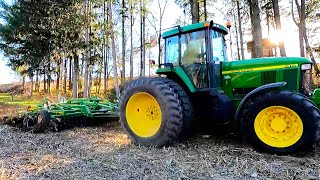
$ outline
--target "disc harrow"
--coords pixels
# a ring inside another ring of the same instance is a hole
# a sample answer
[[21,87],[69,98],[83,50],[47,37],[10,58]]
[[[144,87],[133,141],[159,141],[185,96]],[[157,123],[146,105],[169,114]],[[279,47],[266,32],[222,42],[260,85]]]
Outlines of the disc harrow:
[[70,99],[65,102],[61,103],[53,103],[53,101],[47,98],[43,103],[35,107],[28,107],[27,111],[19,112],[17,115],[9,117],[4,117],[3,120],[4,123],[18,128],[22,130],[22,131],[38,133],[50,130],[55,132],[59,132],[63,130],[72,128],[76,127],[80,127],[89,126],[101,123],[107,120],[108,121],[118,119],[118,105],[107,100],[102,98],[86,98]]

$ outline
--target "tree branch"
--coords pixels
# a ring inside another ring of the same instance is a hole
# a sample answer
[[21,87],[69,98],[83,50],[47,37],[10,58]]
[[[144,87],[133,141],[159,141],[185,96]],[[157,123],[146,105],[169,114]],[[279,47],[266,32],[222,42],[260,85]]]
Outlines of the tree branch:
[[299,27],[299,24],[295,18],[294,13],[294,11],[293,0],[292,0],[291,5],[291,10],[292,18],[294,22],[296,25],[297,26]]

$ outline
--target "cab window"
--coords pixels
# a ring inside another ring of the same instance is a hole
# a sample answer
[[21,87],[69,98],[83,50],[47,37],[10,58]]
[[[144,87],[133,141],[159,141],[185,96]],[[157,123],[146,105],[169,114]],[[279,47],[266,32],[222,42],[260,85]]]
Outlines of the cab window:
[[206,46],[205,35],[206,31],[198,31],[196,32],[195,32],[184,34],[181,37],[181,60],[183,65],[185,65],[195,63],[205,63],[206,59]]
[[165,41],[165,48],[166,46],[165,55],[165,63],[179,64],[179,45],[178,36],[172,36],[174,37],[167,38]]

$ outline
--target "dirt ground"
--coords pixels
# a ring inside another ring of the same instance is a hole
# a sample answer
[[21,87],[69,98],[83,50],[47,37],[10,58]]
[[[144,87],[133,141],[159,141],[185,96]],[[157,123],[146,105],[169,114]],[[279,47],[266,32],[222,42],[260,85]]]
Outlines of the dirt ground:
[[[0,123],[0,180],[15,179],[111,179],[124,179],[219,179],[320,179],[320,145],[315,145],[316,153],[310,153],[306,155],[280,156],[256,152],[249,146],[237,140],[225,137],[209,136],[201,134],[194,136],[187,140],[177,143],[170,147],[162,148],[140,147],[131,143],[122,129],[118,121],[106,123],[98,127],[75,128],[57,133],[50,132],[39,134],[25,133],[15,128]],[[0,119],[5,115],[15,113],[21,106],[4,104],[0,102]]]
[[129,141],[118,122],[111,122],[98,127],[77,128],[57,133],[34,134],[21,132],[15,128],[0,124],[0,179],[319,179],[320,167],[320,160],[319,153],[311,153],[304,157],[280,156],[258,153],[243,143],[225,138],[210,136],[197,135],[188,140],[176,144],[170,147],[160,149],[136,146]]

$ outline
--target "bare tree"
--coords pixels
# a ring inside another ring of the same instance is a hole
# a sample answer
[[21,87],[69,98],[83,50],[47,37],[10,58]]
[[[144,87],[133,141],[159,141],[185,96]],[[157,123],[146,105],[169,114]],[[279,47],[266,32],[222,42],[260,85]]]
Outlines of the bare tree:
[[[89,94],[88,95],[89,85],[89,69],[90,51],[90,45],[88,50],[87,48],[86,56],[84,62],[84,92],[83,94],[84,98],[87,98]],[[85,40],[87,45],[89,45],[89,25],[90,27],[89,18],[89,14],[90,8],[89,6],[90,0],[85,0],[85,8],[86,24],[87,24],[85,30]]]
[[67,92],[67,59],[69,58],[65,58],[63,64],[64,68],[63,66],[63,95],[66,96]]
[[262,39],[262,30],[261,25],[260,10],[258,0],[247,0],[249,1],[250,9],[250,14],[252,30],[253,46],[253,52],[252,57],[257,58],[257,57],[261,57],[263,56]]
[[111,3],[109,0],[108,5],[109,12],[108,13],[110,22],[111,20],[110,27],[110,33],[111,37],[112,51],[113,60],[114,72],[114,84],[117,98],[121,97],[120,96],[120,91],[118,81],[117,65],[116,56],[116,52],[115,41],[113,25],[112,12],[112,8]]
[[140,77],[146,76],[145,75],[145,25],[146,13],[145,0],[140,0],[140,32],[141,32],[140,39],[140,56],[141,60],[140,65]]
[[78,55],[74,50],[73,55],[73,61],[74,59],[73,68],[73,80],[72,84],[73,98],[77,98],[78,96],[78,84],[79,68],[79,57]]
[[122,79],[121,83],[124,87],[126,81],[125,76],[125,59],[126,54],[125,49],[126,51],[125,35],[125,21],[126,17],[125,12],[126,7],[125,4],[125,0],[122,0]]
[[108,52],[109,48],[108,41],[109,36],[108,35],[107,26],[109,21],[108,16],[105,15],[108,13],[108,10],[106,6],[106,2],[104,1],[103,9],[104,19],[104,27],[103,44],[103,52],[104,74],[104,95],[108,94],[107,93],[108,85]]
[[[274,18],[276,26],[277,31],[281,31],[281,23],[280,16],[279,7],[278,0],[272,0],[274,14]],[[279,42],[280,54],[283,57],[287,56],[286,55],[285,46],[283,41],[281,41]]]
[[[309,15],[311,12],[312,11],[309,5],[308,12],[306,12],[306,4],[305,0],[300,0],[300,2],[299,4],[299,0],[294,0],[297,8],[299,19],[297,20],[294,15],[294,4],[293,0],[292,0],[291,5],[291,12],[294,23],[298,26],[299,32],[300,53],[300,54],[303,58],[305,55],[305,50],[306,50],[314,65],[314,69],[315,69],[317,75],[320,74],[320,72],[316,62],[311,48],[309,42],[307,35],[306,25],[306,21],[307,15]],[[304,50],[304,42],[306,46],[306,47]]]
[[242,24],[241,19],[240,7],[239,0],[236,1],[237,8],[238,22],[239,26],[238,24],[239,32],[240,44],[241,58],[241,59],[245,59],[244,54],[243,39],[242,25],[240,24]]
[[130,50],[131,48],[130,55],[130,81],[134,80],[133,79],[133,32],[134,18],[133,13],[134,9],[134,5],[133,0],[131,0],[130,7]]
[[[159,0],[158,1],[158,6],[160,14],[159,15],[159,19],[156,18],[152,12],[150,12],[151,17],[152,15],[152,19],[151,21],[148,17],[147,19],[152,27],[153,27],[156,32],[158,44],[159,50],[158,58],[158,62],[160,62],[161,58],[162,51],[161,46],[161,36],[163,20],[163,17],[168,4],[168,0],[164,0],[166,1],[164,3]],[[158,21],[159,23],[159,28],[158,30],[156,24],[153,23]],[[162,5],[163,3],[163,7]]]

